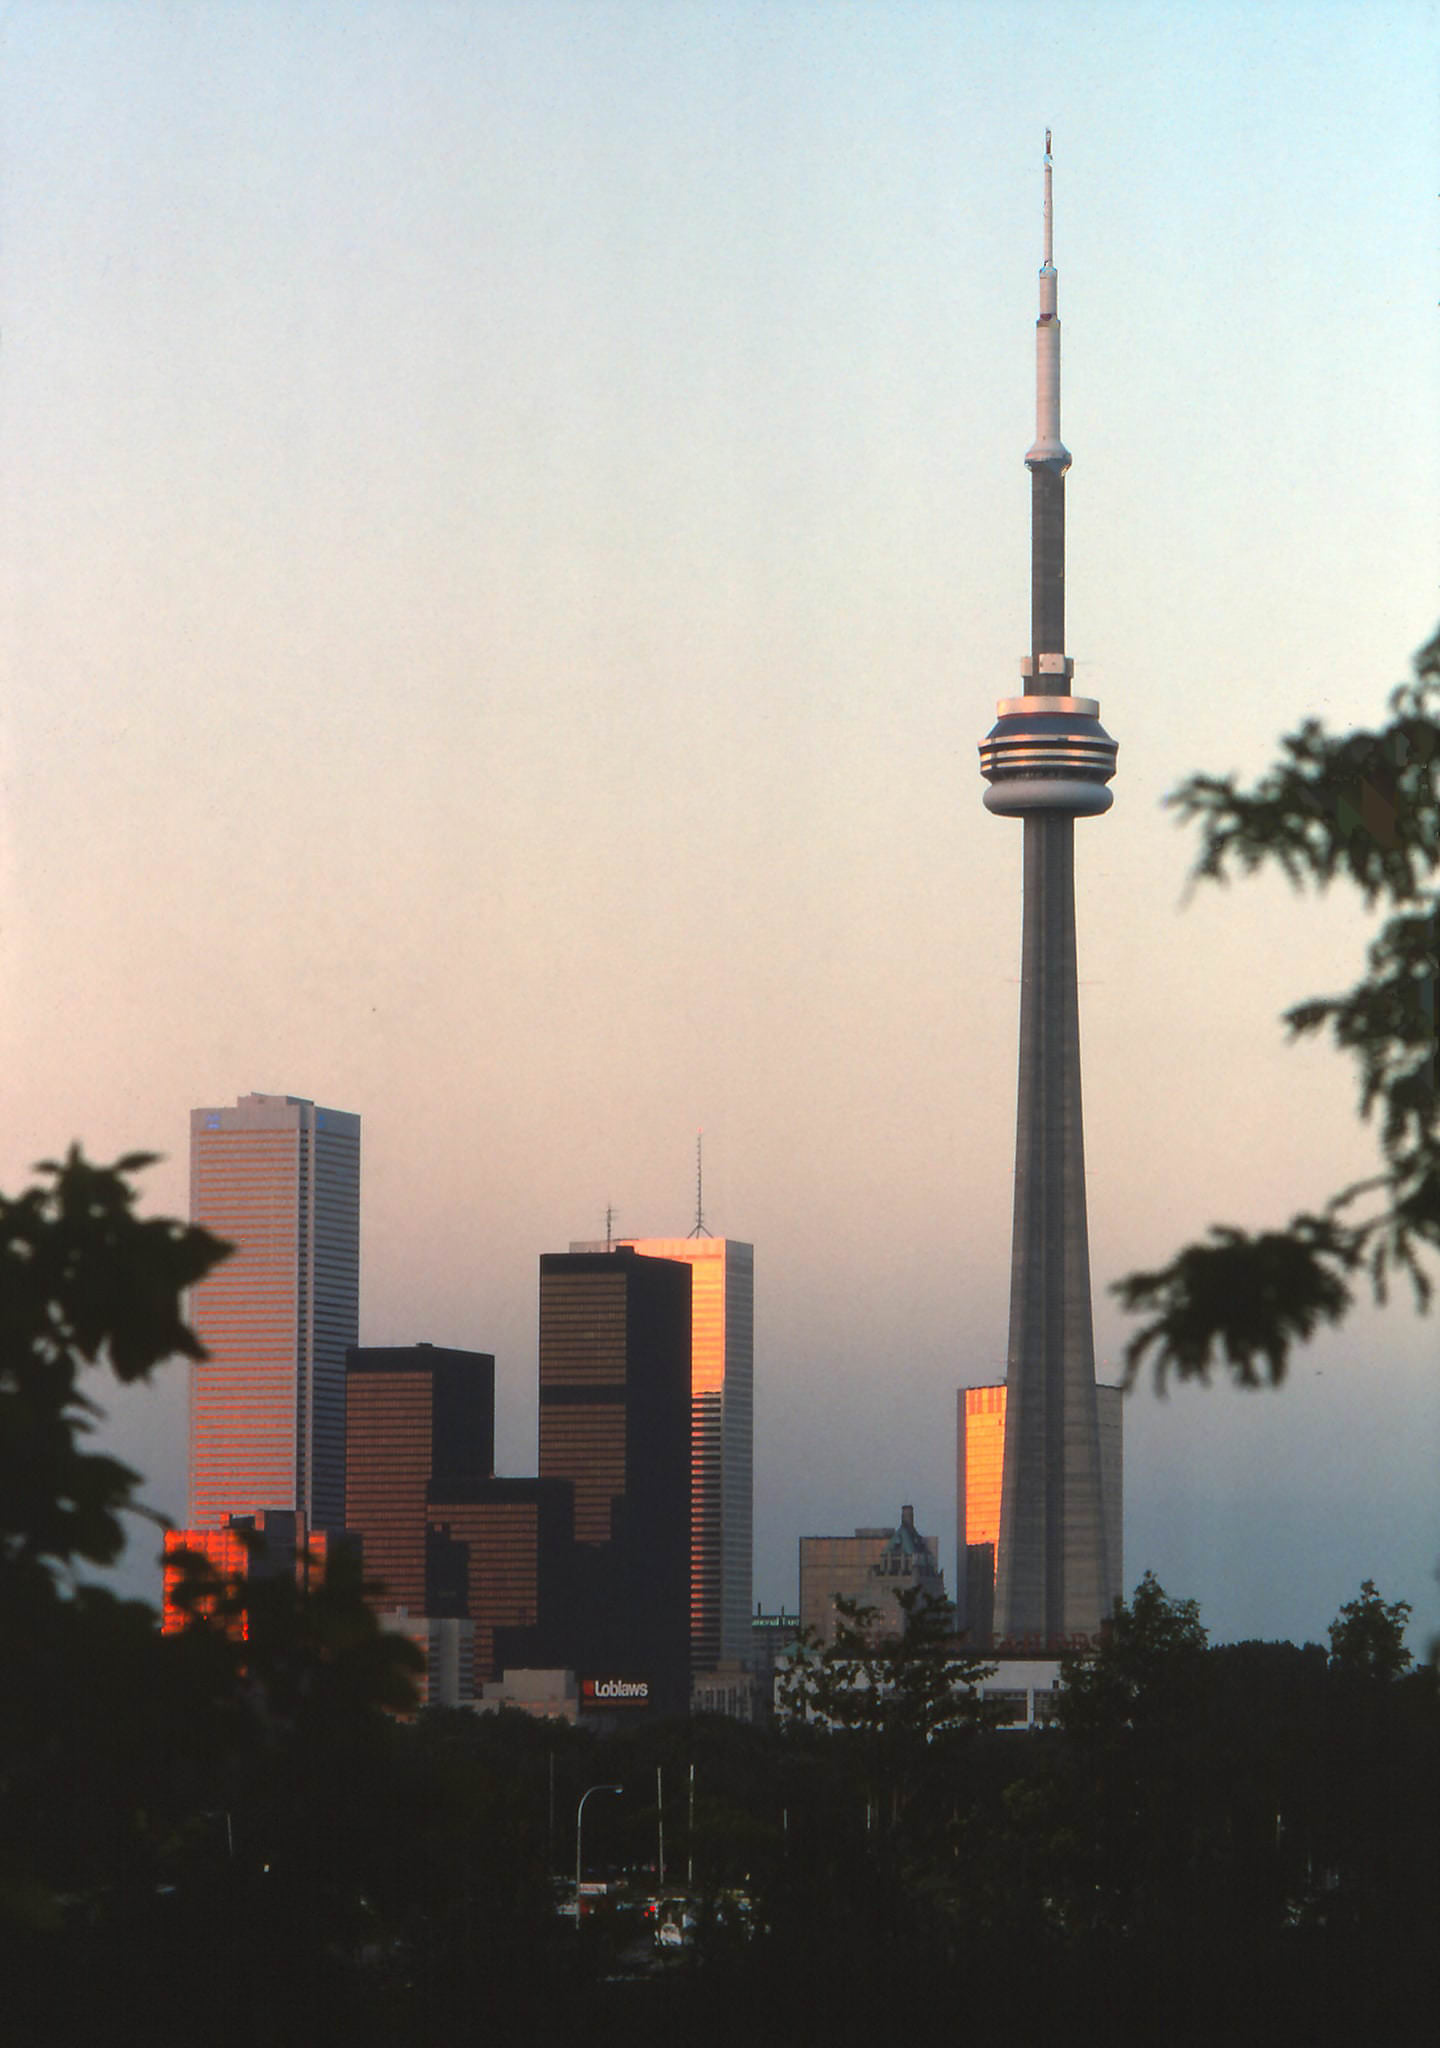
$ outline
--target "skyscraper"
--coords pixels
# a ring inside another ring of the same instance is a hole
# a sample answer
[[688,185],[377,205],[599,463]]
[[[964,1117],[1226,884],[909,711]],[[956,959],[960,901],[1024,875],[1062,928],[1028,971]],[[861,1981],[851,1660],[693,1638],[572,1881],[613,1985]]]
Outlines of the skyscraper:
[[1019,1075],[1004,1466],[995,1620],[998,1635],[1043,1646],[1097,1631],[1118,1590],[1107,1553],[1095,1381],[1082,1128],[1073,874],[1074,820],[1108,811],[1117,748],[1100,724],[1098,702],[1069,694],[1075,664],[1065,651],[1065,474],[1072,460],[1060,437],[1060,327],[1053,250],[1052,163],[1048,130],[1044,163],[1043,248],[1037,328],[1037,434],[1025,460],[1032,476],[1032,651],[1022,663],[1023,694],[1000,702],[997,722],[979,749],[988,810],[1022,818],[1024,880]]
[[692,1270],[691,1412],[691,1652],[694,1671],[714,1671],[719,1664],[749,1662],[751,1644],[753,1521],[753,1246],[734,1240],[697,1235],[681,1239],[624,1239],[641,1256],[685,1262]]
[[957,1626],[977,1645],[989,1645],[994,1630],[994,1590],[1003,1480],[1006,1389],[1002,1384],[960,1389],[957,1395],[957,1534],[955,1596]]
[[443,1491],[492,1477],[494,1424],[494,1356],[424,1344],[399,1347],[350,1347],[346,1360],[345,1527],[362,1538],[365,1579],[380,1583],[382,1607],[403,1607],[416,1616],[431,1614],[427,1591],[427,1505],[432,1485]]
[[644,1257],[619,1247],[611,1252],[543,1255],[540,1264],[539,1337],[539,1472],[541,1480],[567,1480],[574,1490],[574,1666],[645,1678],[661,1711],[684,1712],[689,1700],[691,1457],[691,1269],[682,1262]]
[[[988,1645],[994,1632],[994,1587],[1001,1522],[1007,1388],[1001,1383],[959,1389],[957,1396],[957,1549],[956,1604],[958,1625],[976,1645]],[[1096,1392],[1102,1494],[1108,1559],[1114,1584],[1123,1587],[1123,1388],[1097,1383]]]
[[279,1509],[301,1510],[312,1530],[341,1528],[344,1514],[345,1354],[358,1336],[360,1118],[296,1097],[250,1093],[231,1108],[202,1108],[191,1112],[191,1217],[234,1245],[235,1251],[192,1292],[191,1322],[211,1356],[191,1369],[190,1522],[194,1528],[220,1529],[231,1515]]
[[466,1617],[473,1626],[473,1667],[477,1686],[499,1677],[505,1666],[575,1666],[576,1556],[572,1540],[573,1488],[564,1480],[527,1477],[466,1480],[453,1475],[431,1483],[426,1511],[427,1605],[432,1615]]
[[[189,1575],[184,1560],[202,1560],[215,1579],[257,1582],[287,1577],[303,1592],[323,1583],[331,1555],[327,1533],[308,1531],[304,1514],[293,1510],[267,1510],[231,1518],[219,1529],[169,1529],[165,1532],[161,1624],[162,1634],[178,1633],[191,1623],[192,1613],[173,1599]],[[244,1611],[223,1616],[224,1631],[236,1641],[245,1639],[249,1624]],[[216,1596],[205,1594],[196,1601],[193,1618],[215,1619]],[[335,1556],[345,1555],[345,1538],[335,1546]]]

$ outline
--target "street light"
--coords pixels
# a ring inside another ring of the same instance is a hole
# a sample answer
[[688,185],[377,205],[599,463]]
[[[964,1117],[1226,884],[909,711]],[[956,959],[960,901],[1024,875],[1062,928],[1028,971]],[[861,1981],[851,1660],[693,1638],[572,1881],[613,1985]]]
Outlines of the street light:
[[577,1809],[576,1834],[576,1868],[575,1905],[577,1933],[580,1925],[580,1913],[582,1854],[582,1823],[585,1803],[594,1792],[623,1793],[623,1787],[616,1785],[596,1785],[589,1788],[582,1794]]

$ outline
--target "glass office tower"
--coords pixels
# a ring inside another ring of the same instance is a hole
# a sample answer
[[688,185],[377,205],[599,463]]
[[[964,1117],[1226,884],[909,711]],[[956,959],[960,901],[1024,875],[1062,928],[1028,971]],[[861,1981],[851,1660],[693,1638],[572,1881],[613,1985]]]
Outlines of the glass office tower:
[[235,1250],[191,1294],[190,1319],[210,1358],[191,1367],[190,1526],[220,1529],[232,1515],[279,1509],[300,1510],[312,1529],[339,1529],[344,1518],[345,1356],[358,1337],[360,1118],[290,1095],[249,1094],[230,1108],[201,1108],[191,1112],[191,1217],[233,1245]]
[[751,1653],[753,1525],[753,1389],[754,1255],[752,1245],[724,1238],[692,1236],[681,1239],[623,1239],[640,1256],[686,1262],[692,1269],[691,1422],[691,1652],[694,1671],[712,1671],[722,1663],[748,1663]]

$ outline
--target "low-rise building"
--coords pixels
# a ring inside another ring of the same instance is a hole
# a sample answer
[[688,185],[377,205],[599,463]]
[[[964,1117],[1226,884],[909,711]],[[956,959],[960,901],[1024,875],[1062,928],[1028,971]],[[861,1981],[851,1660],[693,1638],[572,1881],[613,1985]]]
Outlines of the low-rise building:
[[833,1642],[839,1617],[837,1602],[844,1600],[873,1613],[868,1629],[876,1637],[901,1633],[905,1621],[901,1595],[918,1588],[930,1602],[943,1603],[947,1597],[935,1540],[916,1530],[913,1506],[903,1505],[899,1526],[858,1528],[851,1537],[810,1536],[800,1538],[800,1621],[822,1648]]

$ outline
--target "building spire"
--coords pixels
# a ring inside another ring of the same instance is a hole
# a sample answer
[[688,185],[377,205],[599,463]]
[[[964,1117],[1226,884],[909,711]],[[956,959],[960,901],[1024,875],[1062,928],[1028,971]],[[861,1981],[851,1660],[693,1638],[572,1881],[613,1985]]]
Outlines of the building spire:
[[1029,468],[1050,467],[1063,474],[1072,460],[1060,437],[1060,323],[1058,315],[1058,277],[1053,258],[1053,158],[1051,152],[1051,131],[1047,128],[1043,166],[1043,260],[1039,275],[1039,305],[1037,325],[1036,439],[1024,458]]
[[1058,276],[1053,259],[1053,165],[1050,130],[1046,130],[1043,166],[1043,260],[1039,275],[1039,308],[1036,329],[1036,439],[1024,457],[1032,477],[1032,626],[1030,658],[1024,669],[1026,695],[1067,694],[1074,665],[1064,650],[1065,515],[1064,478],[1072,459],[1060,436],[1060,323],[1058,313]]
[[1047,127],[1045,134],[1043,223],[1043,263],[1046,271],[1053,270],[1053,202],[1052,181],[1053,163],[1051,130]]
[[688,1235],[692,1238],[700,1239],[706,1237],[707,1233],[703,1213],[703,1129],[697,1131],[696,1146],[696,1218],[694,1227]]

